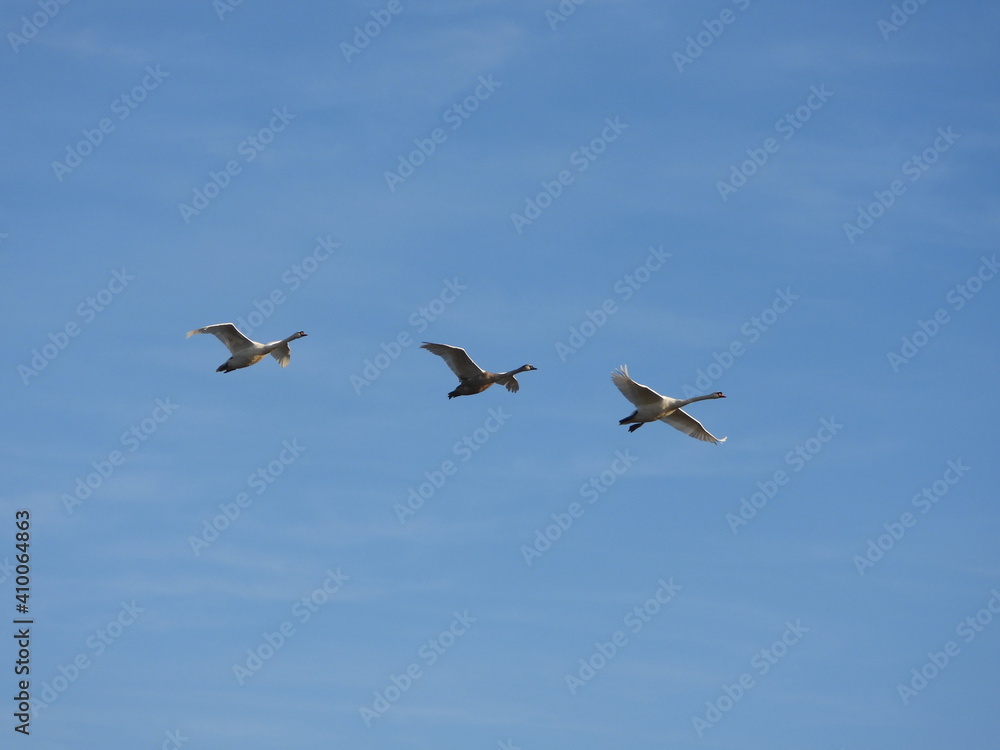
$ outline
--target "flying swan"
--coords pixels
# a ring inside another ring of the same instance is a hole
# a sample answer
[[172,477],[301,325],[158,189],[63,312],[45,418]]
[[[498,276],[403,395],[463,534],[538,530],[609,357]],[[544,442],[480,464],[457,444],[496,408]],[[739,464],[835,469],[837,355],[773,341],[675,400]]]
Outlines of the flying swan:
[[282,367],[287,366],[290,360],[289,342],[308,335],[304,332],[299,331],[284,339],[264,344],[249,339],[231,323],[212,325],[189,331],[187,337],[206,333],[214,335],[228,348],[232,355],[228,360],[217,368],[216,372],[229,372],[255,364],[269,354],[277,360]]
[[630,424],[629,432],[636,430],[645,423],[658,420],[666,423],[694,438],[715,444],[723,442],[728,438],[717,438],[707,431],[702,424],[682,410],[685,405],[702,400],[724,398],[724,393],[718,392],[683,400],[662,396],[646,386],[637,383],[631,379],[626,366],[622,364],[611,376],[614,383],[620,391],[636,408],[632,414],[620,420],[619,424]]
[[421,347],[443,358],[448,366],[460,380],[460,384],[447,395],[449,399],[459,396],[479,394],[495,383],[503,384],[510,392],[517,392],[520,387],[514,375],[524,372],[538,369],[532,365],[526,364],[515,370],[502,373],[494,373],[482,370],[469,356],[465,350],[461,348],[442,344],[424,342]]

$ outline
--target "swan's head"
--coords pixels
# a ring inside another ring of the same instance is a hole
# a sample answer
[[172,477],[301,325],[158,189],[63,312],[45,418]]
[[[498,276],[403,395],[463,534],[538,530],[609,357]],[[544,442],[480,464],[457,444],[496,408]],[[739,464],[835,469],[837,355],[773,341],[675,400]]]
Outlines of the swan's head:
[[303,337],[306,337],[307,335],[304,331],[300,331],[296,333],[295,333],[292,338],[295,339]]
[[726,398],[726,396],[721,392],[717,392],[713,394],[714,399],[715,398]]
[[523,371],[529,371],[535,370],[539,369],[532,365],[528,364],[524,365],[520,368]]

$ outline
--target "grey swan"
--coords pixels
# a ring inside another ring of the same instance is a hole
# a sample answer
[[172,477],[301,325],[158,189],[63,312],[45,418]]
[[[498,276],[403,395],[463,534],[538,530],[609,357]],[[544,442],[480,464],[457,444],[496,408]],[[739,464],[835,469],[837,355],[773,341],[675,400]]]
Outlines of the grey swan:
[[424,342],[420,347],[443,358],[447,365],[460,380],[460,384],[447,395],[449,399],[456,397],[481,393],[496,383],[503,385],[512,393],[516,393],[520,387],[514,375],[538,369],[532,365],[527,364],[508,372],[494,373],[483,370],[472,360],[463,348],[441,344]]

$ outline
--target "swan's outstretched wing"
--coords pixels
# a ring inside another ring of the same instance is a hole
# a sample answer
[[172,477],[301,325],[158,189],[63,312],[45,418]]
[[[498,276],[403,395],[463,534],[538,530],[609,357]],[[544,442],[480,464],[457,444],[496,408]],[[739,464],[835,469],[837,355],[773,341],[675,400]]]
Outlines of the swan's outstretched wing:
[[662,403],[664,399],[661,395],[646,386],[637,383],[629,377],[627,366],[621,365],[611,376],[614,383],[626,398],[637,407],[647,406]]
[[277,360],[281,367],[286,367],[290,361],[290,349],[287,342],[284,342],[270,352],[270,355]]
[[212,325],[190,331],[187,333],[187,337],[197,334],[209,333],[216,336],[229,350],[233,355],[256,344],[239,331],[236,326],[230,323]]
[[515,393],[519,391],[519,384],[513,373],[502,373],[497,376],[495,382],[502,385],[510,392]]
[[424,342],[421,347],[443,358],[449,367],[457,377],[463,380],[482,375],[484,371],[472,360],[463,348],[441,344]]
[[670,414],[660,418],[660,420],[672,426],[690,436],[700,440],[712,443],[720,443],[726,441],[727,437],[717,438],[707,431],[699,421],[689,415],[680,408]]

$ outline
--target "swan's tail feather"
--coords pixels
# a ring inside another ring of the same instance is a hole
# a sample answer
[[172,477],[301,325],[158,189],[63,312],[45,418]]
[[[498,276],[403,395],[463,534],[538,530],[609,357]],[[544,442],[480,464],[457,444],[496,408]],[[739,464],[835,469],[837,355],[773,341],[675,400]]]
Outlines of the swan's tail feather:
[[629,424],[635,421],[635,418],[638,413],[638,409],[631,414],[624,418],[619,421],[619,425]]

